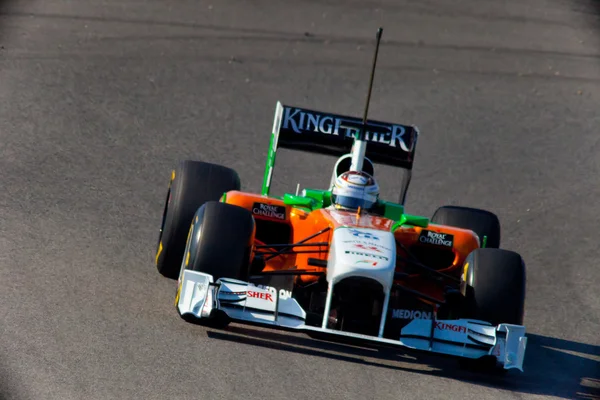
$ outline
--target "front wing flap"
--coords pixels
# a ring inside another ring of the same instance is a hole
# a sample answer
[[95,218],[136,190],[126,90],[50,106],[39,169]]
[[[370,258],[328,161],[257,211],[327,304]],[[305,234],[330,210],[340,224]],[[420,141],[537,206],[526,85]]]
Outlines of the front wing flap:
[[180,315],[192,315],[197,318],[210,318],[214,311],[219,310],[223,312],[233,321],[265,325],[280,328],[305,332],[316,332],[359,339],[381,344],[466,358],[475,359],[486,356],[494,356],[499,364],[505,369],[517,369],[523,372],[523,364],[527,341],[524,326],[508,324],[493,326],[487,322],[463,319],[453,320],[437,320],[415,319],[402,328],[399,340],[365,335],[306,325],[306,313],[288,291],[271,288],[260,287],[247,282],[222,278],[215,283],[211,275],[185,269],[177,293],[176,305]]

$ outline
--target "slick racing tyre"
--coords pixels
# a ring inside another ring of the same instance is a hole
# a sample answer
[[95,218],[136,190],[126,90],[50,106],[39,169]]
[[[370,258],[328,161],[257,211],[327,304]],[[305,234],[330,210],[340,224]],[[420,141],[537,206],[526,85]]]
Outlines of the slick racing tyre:
[[181,264],[180,277],[185,269],[211,274],[215,283],[220,278],[229,278],[247,281],[250,267],[255,231],[255,223],[251,212],[241,207],[225,203],[210,201],[199,208],[192,221],[185,249],[184,260]]
[[[485,248],[473,250],[465,260],[463,274],[461,278],[461,292],[463,296],[462,318],[467,318],[485,321],[495,326],[502,323],[523,325],[526,288],[526,274],[525,263],[518,253],[502,249],[490,249]],[[463,359],[460,363],[462,368],[481,372],[505,374],[507,371],[497,365],[495,356],[486,356],[479,359]]]
[[465,299],[463,311],[463,317],[486,321],[496,325],[503,323],[522,325],[523,321],[526,289],[526,273],[525,264],[521,256],[517,252],[501,249],[488,249],[484,248],[475,250],[468,255],[464,264],[463,274],[461,278],[461,292]]
[[156,254],[156,263],[158,271],[166,277],[174,279],[178,277],[188,232],[193,216],[199,208],[208,201],[218,201],[226,191],[240,190],[240,180],[236,171],[220,165],[203,162],[186,160],[180,163],[172,173],[167,194],[167,198],[164,208]]
[[483,237],[487,236],[485,248],[500,248],[501,229],[500,222],[498,218],[494,213],[484,210],[473,208],[447,205],[437,209],[431,218],[431,222],[435,224],[447,225],[465,229],[469,229],[475,232],[479,237],[481,246],[483,246]]
[[[176,303],[179,298],[184,270],[192,270],[212,275],[214,283],[220,278],[228,278],[246,281],[248,278],[255,232],[255,224],[254,219],[250,211],[237,206],[219,202],[211,201],[201,206],[193,217],[185,247],[184,260],[181,264],[179,274],[179,284],[176,297]],[[181,316],[185,321],[215,328],[223,328],[229,324],[229,319],[225,313],[214,309],[209,319],[197,319],[189,314]]]

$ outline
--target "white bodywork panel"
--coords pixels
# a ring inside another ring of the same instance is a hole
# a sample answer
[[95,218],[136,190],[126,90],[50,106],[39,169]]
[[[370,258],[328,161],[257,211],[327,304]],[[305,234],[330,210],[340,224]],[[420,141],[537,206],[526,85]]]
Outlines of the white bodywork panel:
[[327,281],[334,284],[347,277],[363,277],[373,279],[381,284],[385,293],[390,291],[393,281],[396,263],[396,245],[393,233],[374,229],[343,227],[339,227],[334,231],[329,254],[327,273]]
[[[350,277],[363,277],[373,279],[382,285],[384,296],[383,317],[380,322],[378,338],[382,337],[385,326],[390,294],[395,271],[396,259],[396,245],[393,233],[369,228],[356,228],[343,226],[334,230],[330,248],[327,269],[327,280],[329,285],[324,314],[329,316],[332,299],[333,287],[337,282]],[[323,329],[327,328],[327,318],[323,318],[322,325]]]

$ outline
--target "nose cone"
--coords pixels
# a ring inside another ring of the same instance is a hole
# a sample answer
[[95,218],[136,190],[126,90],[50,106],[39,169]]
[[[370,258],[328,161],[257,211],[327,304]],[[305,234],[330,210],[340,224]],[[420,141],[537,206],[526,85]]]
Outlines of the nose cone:
[[379,282],[386,291],[392,284],[396,261],[396,246],[393,234],[389,232],[366,228],[339,227],[334,231],[327,270],[327,280],[336,282],[342,279],[352,276],[370,278]]

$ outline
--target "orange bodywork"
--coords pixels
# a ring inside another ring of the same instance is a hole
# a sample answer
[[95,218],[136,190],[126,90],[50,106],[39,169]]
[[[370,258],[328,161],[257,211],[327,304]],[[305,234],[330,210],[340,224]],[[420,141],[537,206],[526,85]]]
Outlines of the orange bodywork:
[[[272,271],[296,269],[314,272],[325,272],[327,268],[309,265],[309,258],[324,260],[328,260],[328,252],[334,229],[341,226],[362,227],[376,229],[389,232],[396,221],[374,214],[342,211],[330,208],[317,209],[311,212],[287,205],[280,199],[239,191],[229,191],[221,201],[248,209],[253,213],[257,226],[255,245],[263,245],[267,244],[260,240],[264,222],[281,226],[284,233],[276,241],[270,240],[268,244],[286,244],[298,243],[323,230],[324,232],[303,243],[327,243],[321,245],[295,248],[295,253],[281,254],[267,260],[263,271]],[[480,246],[477,236],[472,231],[444,225],[429,224],[427,228],[408,225],[399,226],[393,231],[397,244],[397,254],[406,258],[409,256],[401,247],[410,249],[420,248],[419,235],[423,229],[439,233],[451,234],[455,238],[447,266],[435,270],[458,278],[461,274],[464,261],[469,253]],[[408,264],[399,259],[395,271],[409,273],[408,277],[396,282],[404,286],[443,301],[443,285],[432,285],[431,280],[409,269]],[[252,211],[256,203],[267,204],[271,206],[277,206],[279,210],[285,209],[284,219],[264,216]],[[296,279],[304,284],[319,279],[313,275],[299,275]],[[426,253],[428,248],[424,247]]]

